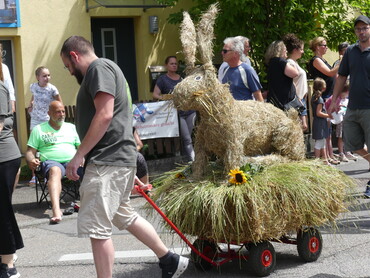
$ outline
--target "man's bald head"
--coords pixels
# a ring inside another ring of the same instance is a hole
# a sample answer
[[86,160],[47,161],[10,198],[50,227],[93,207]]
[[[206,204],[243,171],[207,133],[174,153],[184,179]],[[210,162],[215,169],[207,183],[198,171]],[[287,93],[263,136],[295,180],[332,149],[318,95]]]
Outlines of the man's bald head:
[[51,102],[49,106],[49,111],[52,110],[56,110],[54,109],[61,108],[61,106],[64,110],[64,106],[62,102],[55,100]]
[[52,101],[49,106],[49,109],[48,114],[50,117],[49,123],[53,128],[58,129],[63,123],[65,119],[65,108],[62,102],[58,101]]

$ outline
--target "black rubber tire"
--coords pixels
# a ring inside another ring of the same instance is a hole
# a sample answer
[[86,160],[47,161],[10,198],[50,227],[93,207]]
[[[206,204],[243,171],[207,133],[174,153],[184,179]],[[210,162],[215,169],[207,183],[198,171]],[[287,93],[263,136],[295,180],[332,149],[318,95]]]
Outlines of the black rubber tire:
[[323,243],[322,237],[320,232],[317,229],[313,228],[309,228],[302,230],[298,231],[297,236],[297,248],[299,256],[306,262],[312,262],[317,260],[321,254]]
[[276,264],[276,254],[273,245],[268,241],[263,241],[255,244],[249,244],[249,260],[250,266],[253,272],[259,277],[263,277],[267,276],[274,271]]
[[[216,258],[217,252],[217,246],[215,243],[207,241],[207,240],[196,239],[193,244],[194,247],[201,253],[212,260]],[[191,257],[197,269],[204,271],[209,271],[212,267],[213,265],[205,260],[192,250],[191,253]]]

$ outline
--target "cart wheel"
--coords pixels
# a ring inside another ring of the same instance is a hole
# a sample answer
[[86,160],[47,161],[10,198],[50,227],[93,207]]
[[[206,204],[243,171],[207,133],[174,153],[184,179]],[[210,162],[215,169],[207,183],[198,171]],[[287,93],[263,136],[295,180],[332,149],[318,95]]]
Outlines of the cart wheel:
[[[206,240],[196,239],[193,244],[193,245],[199,252],[200,253],[212,260],[216,257],[217,251],[217,245],[214,243],[210,242]],[[192,250],[191,253],[191,257],[194,263],[197,268],[203,271],[207,271],[211,269],[212,268],[212,264],[203,259],[201,256]]]
[[319,257],[321,253],[322,249],[322,238],[321,234],[317,229],[313,228],[309,228],[302,230],[298,231],[297,236],[297,247],[299,255],[305,262],[309,262],[316,261]]
[[249,257],[250,265],[255,274],[260,277],[268,276],[272,272],[274,271],[276,264],[276,256],[275,251],[273,245],[267,241],[263,241],[258,243],[249,245]]

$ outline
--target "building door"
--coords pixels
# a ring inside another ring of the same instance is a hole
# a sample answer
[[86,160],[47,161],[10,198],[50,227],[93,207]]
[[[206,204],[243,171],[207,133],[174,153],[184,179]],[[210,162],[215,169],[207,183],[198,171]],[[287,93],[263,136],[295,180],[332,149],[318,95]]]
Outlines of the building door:
[[12,82],[15,86],[14,82],[14,78],[13,59],[12,42],[9,38],[9,40],[0,40],[0,42],[2,45],[3,50],[2,53],[0,53],[2,56],[2,62],[8,66],[12,80]]
[[117,63],[123,72],[127,80],[130,87],[132,98],[134,100],[138,100],[138,94],[136,68],[135,37],[134,39],[134,24],[132,18],[91,18],[92,40],[97,56],[107,58]]

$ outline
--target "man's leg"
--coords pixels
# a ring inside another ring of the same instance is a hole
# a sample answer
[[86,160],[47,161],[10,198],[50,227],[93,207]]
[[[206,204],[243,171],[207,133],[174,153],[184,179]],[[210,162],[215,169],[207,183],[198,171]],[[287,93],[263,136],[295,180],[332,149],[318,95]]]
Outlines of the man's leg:
[[60,196],[62,187],[61,182],[62,177],[62,173],[60,168],[56,166],[52,166],[49,171],[48,183],[48,189],[51,202],[52,206],[52,220],[54,220],[58,222],[58,219],[61,220],[62,212],[61,214],[60,205]]
[[127,227],[127,230],[143,243],[147,246],[156,254],[158,258],[163,257],[168,252],[168,248],[167,248],[159,237],[156,231],[152,225],[146,220],[140,216],[136,218],[136,219],[131,225]]
[[111,278],[112,276],[112,272],[114,261],[114,248],[113,243],[111,239],[100,239],[90,238],[91,242],[94,260],[95,265],[97,274],[97,278]]
[[356,150],[355,153],[356,153],[363,157],[365,159],[370,163],[370,155],[367,150],[368,149],[362,148],[364,149]]
[[156,254],[159,259],[159,264],[162,270],[162,277],[170,278],[173,277],[179,277],[186,269],[188,265],[188,259],[177,254],[170,252],[159,237],[156,231],[152,225],[142,217],[138,216],[127,228],[127,230],[143,243],[147,246]]

